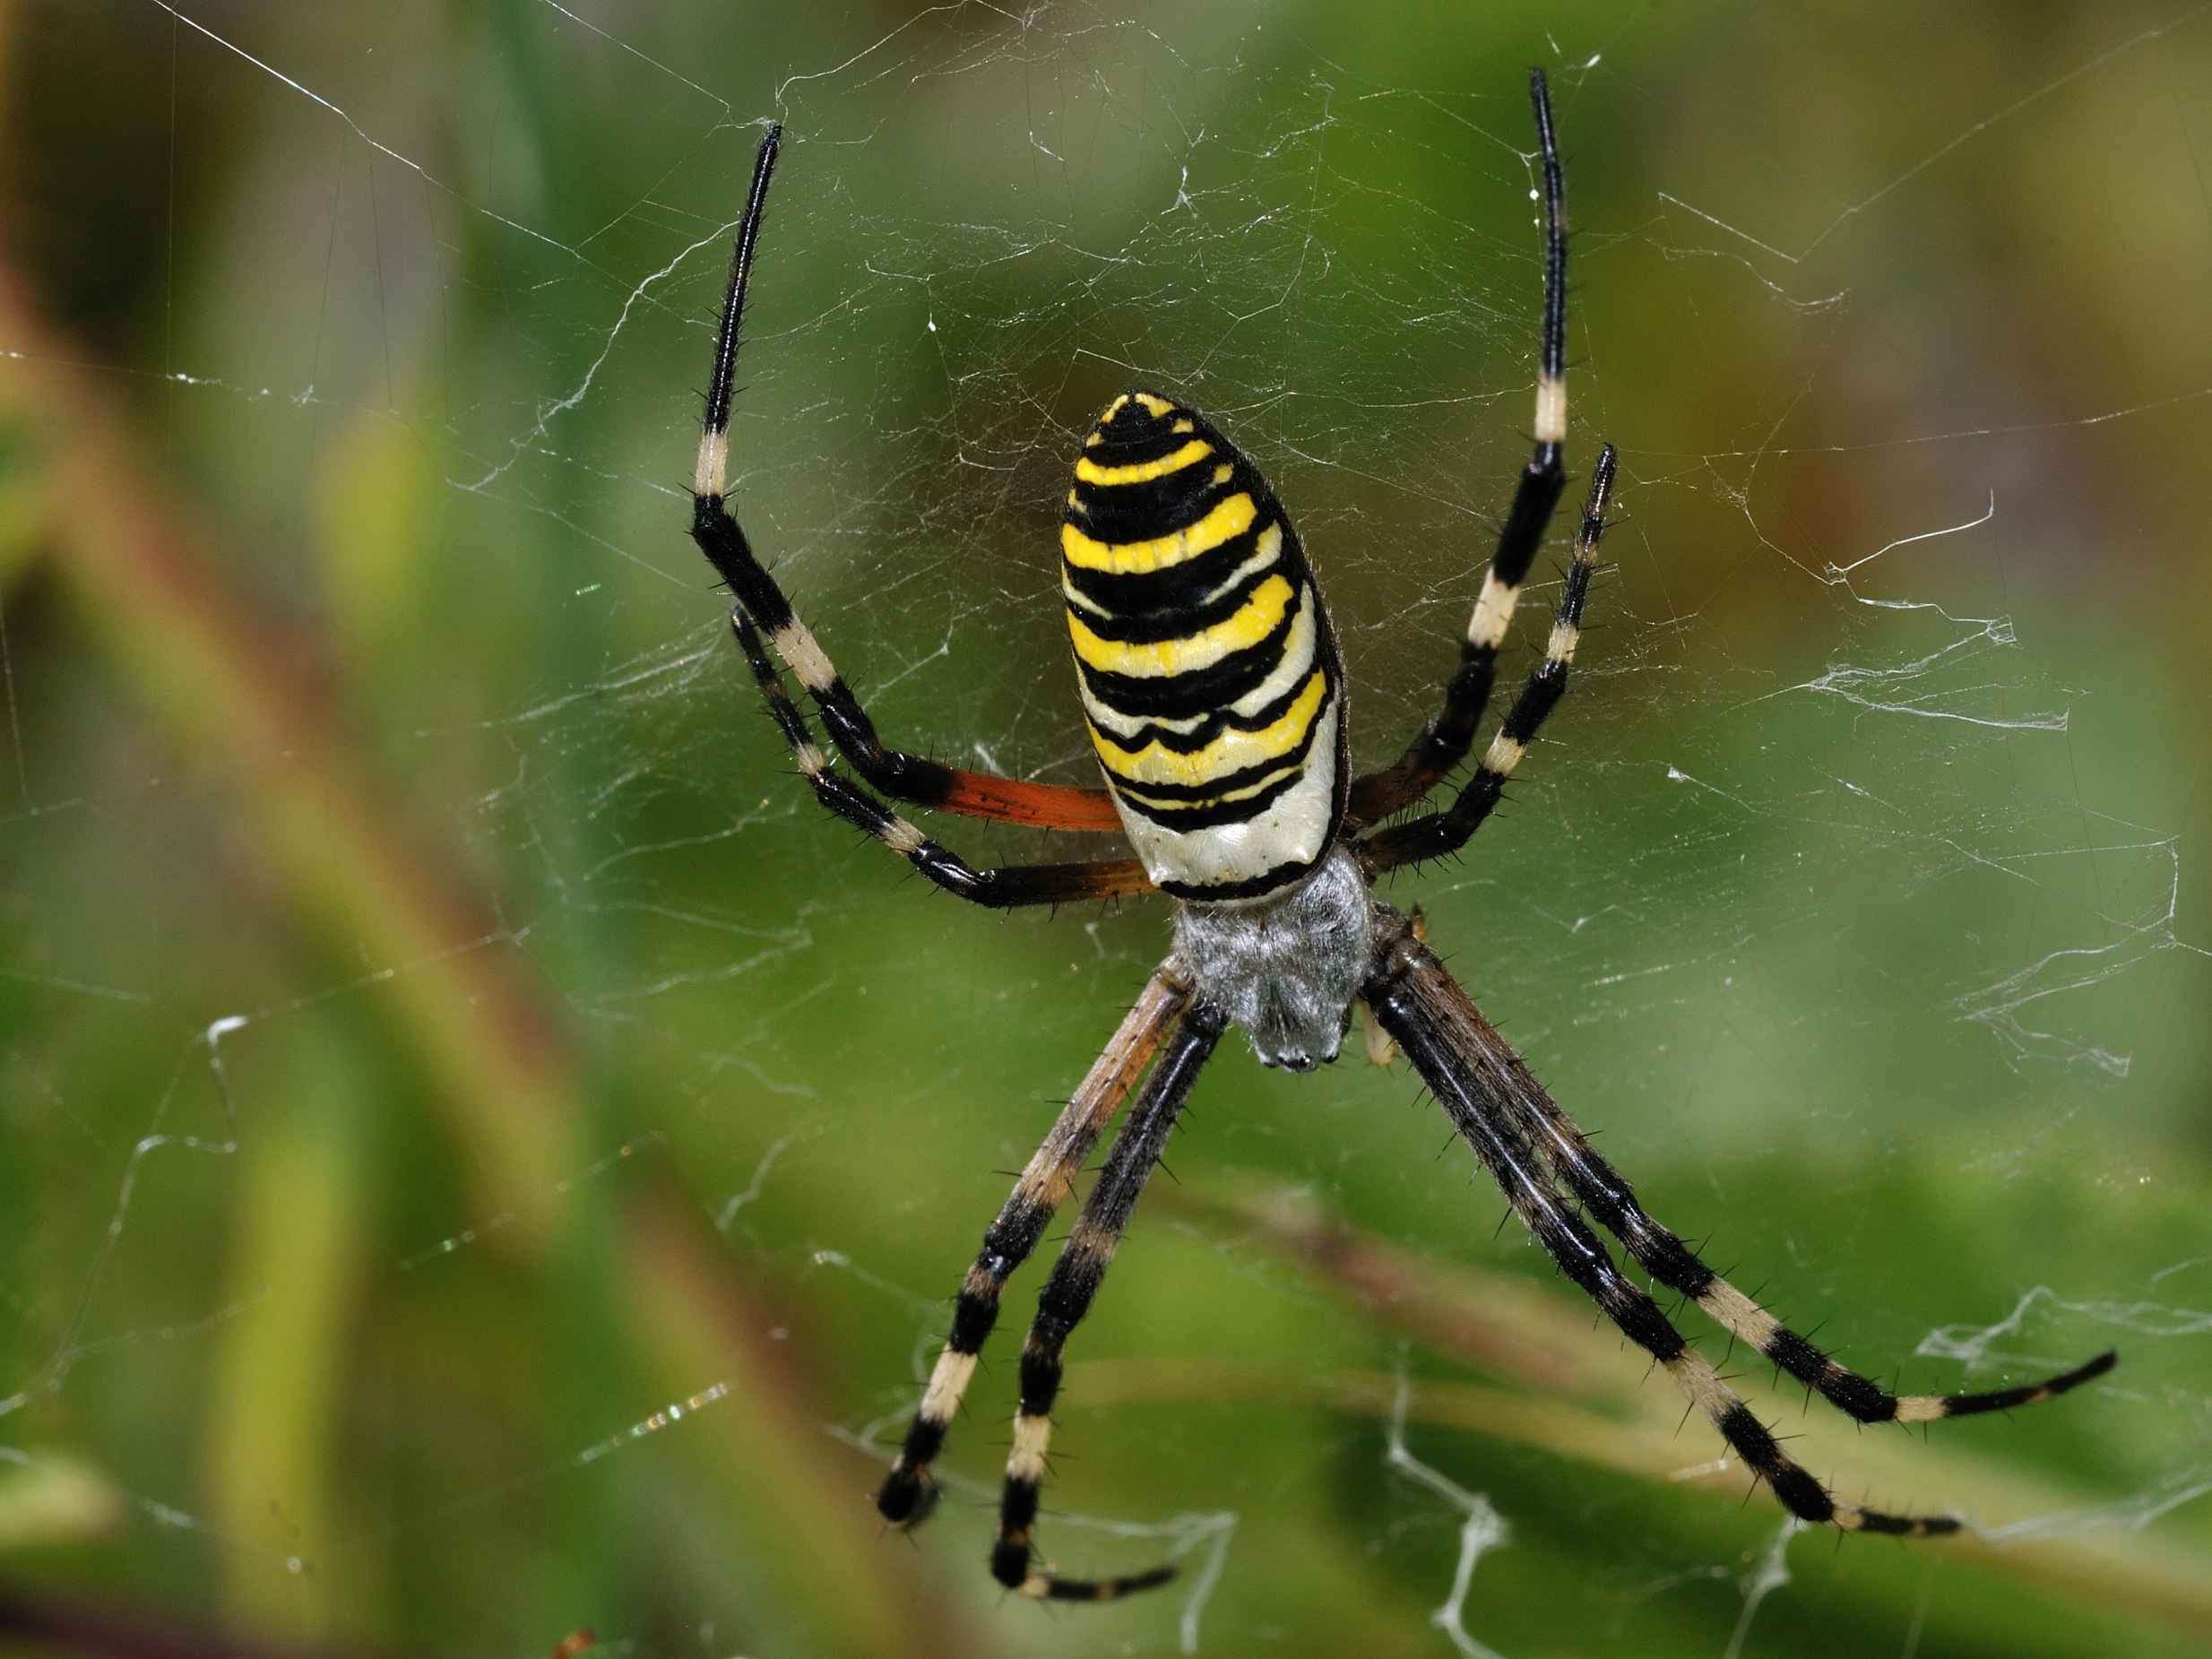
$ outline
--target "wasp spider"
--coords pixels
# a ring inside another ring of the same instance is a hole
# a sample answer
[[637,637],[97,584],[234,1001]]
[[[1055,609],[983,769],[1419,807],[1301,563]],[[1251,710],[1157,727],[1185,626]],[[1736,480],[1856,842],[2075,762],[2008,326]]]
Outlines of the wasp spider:
[[[1617,471],[1611,446],[1600,453],[1545,652],[1450,804],[1406,817],[1470,752],[1521,589],[1564,488],[1566,235],[1562,177],[1544,76],[1530,76],[1547,223],[1534,454],[1521,474],[1439,711],[1390,766],[1355,779],[1348,769],[1344,673],[1326,609],[1290,518],[1250,461],[1194,409],[1148,390],[1117,396],[1084,440],[1060,527],[1063,589],[1083,706],[1106,788],[1055,787],[955,769],[886,746],[851,690],[751,549],[726,500],[730,418],[740,326],[781,130],[764,135],[734,250],[697,460],[692,536],[736,597],[730,625],[774,720],[821,805],[879,841],[941,888],[987,907],[1044,904],[1162,891],[1176,898],[1172,947],[1015,1185],[960,1289],[950,1333],[877,1505],[894,1524],[919,1523],[935,1502],[931,1473],[1011,1275],[1032,1252],[1116,1110],[1135,1102],[1044,1287],[1019,1361],[1019,1397],[990,1570],[1001,1584],[1027,1596],[1095,1601],[1163,1582],[1172,1569],[1080,1581],[1035,1563],[1033,1540],[1066,1338],[1084,1316],[1198,1074],[1229,1024],[1245,1027],[1262,1063],[1301,1073],[1335,1058],[1358,1001],[1407,1058],[1518,1216],[1563,1273],[1650,1356],[1794,1516],[1850,1531],[1922,1535],[1955,1531],[1955,1517],[1896,1516],[1844,1502],[1802,1466],[1612,1257],[1589,1223],[1611,1231],[1643,1272],[1860,1422],[1919,1422],[2038,1403],[2107,1371],[2113,1353],[2030,1387],[1952,1395],[1896,1395],[1782,1325],[1657,1222],[1426,947],[1415,923],[1370,892],[1380,874],[1460,849],[1484,821],[1565,687]],[[1121,830],[1138,857],[1127,860],[973,868],[884,799],[1047,830]],[[848,772],[835,768],[783,685],[778,663],[804,687]]]

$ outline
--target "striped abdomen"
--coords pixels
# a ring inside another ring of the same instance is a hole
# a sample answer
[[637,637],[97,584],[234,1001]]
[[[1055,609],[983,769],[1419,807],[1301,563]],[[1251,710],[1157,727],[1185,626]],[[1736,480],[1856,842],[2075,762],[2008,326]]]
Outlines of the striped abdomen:
[[1272,891],[1308,872],[1335,837],[1344,813],[1343,679],[1331,631],[1294,531],[1256,468],[1195,411],[1146,392],[1117,397],[1084,441],[1062,527],[1063,584],[1086,716],[1094,746],[1133,846],[1160,887],[1185,898],[1247,898]]

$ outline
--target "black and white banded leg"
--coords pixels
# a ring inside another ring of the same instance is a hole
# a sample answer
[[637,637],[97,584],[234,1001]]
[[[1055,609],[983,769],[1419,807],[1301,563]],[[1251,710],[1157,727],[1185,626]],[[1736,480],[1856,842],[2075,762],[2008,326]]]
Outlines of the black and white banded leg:
[[1354,824],[1375,824],[1417,801],[1459,765],[1468,752],[1493,689],[1498,653],[1508,632],[1521,591],[1565,485],[1563,457],[1568,406],[1565,365],[1567,233],[1563,177],[1545,76],[1533,69],[1529,85],[1539,143],[1546,228],[1541,361],[1534,421],[1534,452],[1520,479],[1471,618],[1458,668],[1447,686],[1442,709],[1391,765],[1353,782],[1347,815]]
[[741,605],[731,612],[731,626],[774,721],[821,805],[903,858],[938,888],[985,907],[1007,908],[1132,895],[1155,890],[1141,862],[1135,860],[1025,865],[981,871],[972,867],[866,790],[831,768],[826,755],[813,740],[798,705],[788,696],[755,624]]
[[1027,1597],[1057,1600],[1100,1601],[1164,1583],[1174,1574],[1166,1565],[1137,1575],[1102,1580],[1074,1580],[1033,1564],[1034,1527],[1050,1446],[1052,1410],[1062,1378],[1061,1351],[1068,1335],[1088,1310],[1153,1168],[1156,1164],[1193,1084],[1226,1026],[1220,1010],[1201,1000],[1193,1004],[1162,1051],[1044,1286],[1020,1360],[1020,1397],[1002,1492],[999,1535],[991,1557],[991,1572],[1000,1584]]
[[1003,1286],[1034,1248],[1108,1123],[1136,1083],[1188,1004],[1188,989],[1171,963],[1157,969],[1123,1023],[1075,1093],[1024,1171],[990,1227],[957,1298],[953,1326],[898,1456],[877,1494],[877,1506],[886,1520],[910,1527],[928,1517],[938,1492],[930,1473],[997,1317]]
[[1895,1396],[1835,1364],[1707,1270],[1677,1239],[1644,1215],[1616,1175],[1582,1144],[1572,1160],[1562,1148],[1582,1138],[1541,1090],[1518,1059],[1404,920],[1388,911],[1376,971],[1361,991],[1380,1024],[1400,1046],[1542,1248],[1628,1336],[1646,1350],[1791,1513],[1810,1523],[1897,1535],[1933,1535],[1959,1530],[1955,1516],[1906,1517],[1843,1502],[1782,1450],[1773,1433],[1670,1322],[1652,1297],[1618,1270],[1604,1246],[1552,1184],[1551,1170],[1560,1170],[1573,1197],[1616,1231],[1643,1238],[1632,1254],[1662,1282],[1674,1284],[1655,1263],[1688,1283],[1703,1283],[1693,1294],[1715,1318],[1862,1421],[1918,1421],[2037,1403],[2104,1373],[2114,1363],[2109,1352],[2055,1378],[2021,1388],[1954,1396]]
[[1894,1394],[1866,1376],[1854,1372],[1778,1319],[1702,1261],[1683,1240],[1646,1213],[1627,1180],[1594,1149],[1572,1117],[1561,1108],[1471,1000],[1463,998],[1457,1015],[1479,1054],[1497,1107],[1514,1120],[1518,1136],[1535,1148],[1570,1197],[1617,1239],[1654,1281],[1692,1300],[1715,1323],[1853,1419],[1862,1423],[1920,1423],[2018,1407],[2054,1397],[2113,1369],[2117,1354],[2109,1350],[2069,1371],[2030,1386],[1949,1395]]
[[695,471],[692,538],[815,703],[833,744],[866,784],[894,799],[978,817],[1051,829],[1118,832],[1120,819],[1106,791],[1024,782],[955,768],[884,745],[860,701],[751,549],[727,501],[729,431],[744,311],[770,181],[780,151],[781,127],[772,125],[761,140],[746,209],[734,243]]
[[1604,514],[1616,477],[1617,455],[1610,443],[1601,451],[1542,661],[1532,671],[1473,773],[1449,808],[1371,833],[1356,844],[1363,863],[1372,874],[1442,856],[1463,846],[1491,812],[1543,722],[1562,698],[1579,638],[1580,625],[1605,525]]

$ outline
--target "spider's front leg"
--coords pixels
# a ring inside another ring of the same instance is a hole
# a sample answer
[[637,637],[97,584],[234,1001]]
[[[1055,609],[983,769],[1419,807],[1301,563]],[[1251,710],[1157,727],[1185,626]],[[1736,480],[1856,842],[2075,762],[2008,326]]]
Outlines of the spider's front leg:
[[1034,1248],[1107,1124],[1141,1077],[1165,1037],[1187,1008],[1189,989],[1171,961],[1158,969],[1023,1171],[989,1230],[957,1298],[952,1331],[934,1366],[921,1404],[876,1499],[879,1511],[892,1523],[912,1527],[928,1517],[938,1494],[930,1473],[995,1321],[1004,1284]]
[[[1572,1116],[1559,1104],[1471,999],[1456,997],[1456,1023],[1472,1041],[1492,1085],[1487,1092],[1499,1112],[1511,1121],[1521,1143],[1536,1153],[1565,1193],[1618,1240],[1641,1268],[1659,1283],[1692,1301],[1716,1324],[1860,1424],[1913,1423],[2009,1410],[2053,1398],[2112,1370],[2117,1355],[2110,1350],[2064,1373],[2008,1389],[1948,1395],[1899,1395],[1849,1368],[1782,1322],[1704,1262],[1681,1237],[1646,1211],[1628,1180],[1594,1148]],[[1447,984],[1439,965],[1431,977]]]
[[[1845,1502],[1783,1451],[1776,1435],[1676,1328],[1646,1290],[1620,1273],[1597,1234],[1576,1214],[1568,1194],[1627,1242],[1636,1261],[1662,1282],[1689,1295],[1715,1319],[1861,1421],[1915,1421],[2005,1409],[2055,1397],[2111,1370],[2115,1355],[2106,1352],[2062,1375],[2014,1389],[1947,1396],[1897,1395],[1836,1364],[1704,1266],[1679,1239],[1653,1222],[1467,996],[1403,921],[1386,910],[1395,924],[1380,927],[1373,974],[1361,991],[1542,1249],[1627,1336],[1646,1350],[1740,1457],[1798,1518],[1842,1529],[1922,1537],[1958,1531],[1957,1516],[1905,1516]],[[1551,1179],[1555,1170],[1566,1182],[1565,1196]]]
[[1166,1564],[1136,1575],[1098,1580],[1072,1579],[1033,1565],[1033,1534],[1050,1447],[1052,1409],[1060,1386],[1064,1342],[1090,1307],[1131,1214],[1197,1079],[1226,1026],[1223,1013],[1207,1002],[1194,1002],[1161,1057],[1111,1153],[1044,1287],[1021,1356],[1020,1396],[1002,1491],[1000,1532],[991,1557],[991,1572],[1001,1585],[1027,1597],[1065,1601],[1097,1601],[1164,1584],[1175,1570]]

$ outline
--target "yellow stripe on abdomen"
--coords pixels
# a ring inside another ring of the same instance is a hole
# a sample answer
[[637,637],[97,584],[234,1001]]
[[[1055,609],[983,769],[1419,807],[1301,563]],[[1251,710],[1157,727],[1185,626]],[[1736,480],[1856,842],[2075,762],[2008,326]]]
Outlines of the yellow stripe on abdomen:
[[1219,624],[1176,639],[1136,643],[1108,640],[1093,632],[1072,610],[1067,617],[1075,652],[1083,663],[1098,672],[1147,678],[1169,678],[1211,667],[1233,652],[1262,643],[1280,626],[1296,594],[1289,581],[1278,573],[1261,583],[1243,606]]
[[1292,753],[1306,740],[1327,698],[1328,680],[1325,670],[1317,667],[1296,698],[1278,719],[1257,730],[1229,730],[1196,750],[1179,753],[1153,739],[1136,750],[1127,749],[1088,721],[1093,745],[1104,767],[1116,778],[1135,784],[1201,785]]
[[1061,529],[1061,546],[1064,557],[1076,567],[1117,575],[1141,575],[1169,568],[1223,544],[1245,531],[1254,523],[1257,510],[1250,494],[1240,491],[1223,499],[1197,522],[1162,538],[1120,544],[1103,543],[1065,522]]
[[1190,467],[1214,452],[1211,444],[1195,437],[1169,454],[1152,461],[1118,466],[1100,466],[1086,455],[1079,457],[1074,471],[1079,481],[1097,486],[1113,486],[1148,482]]

